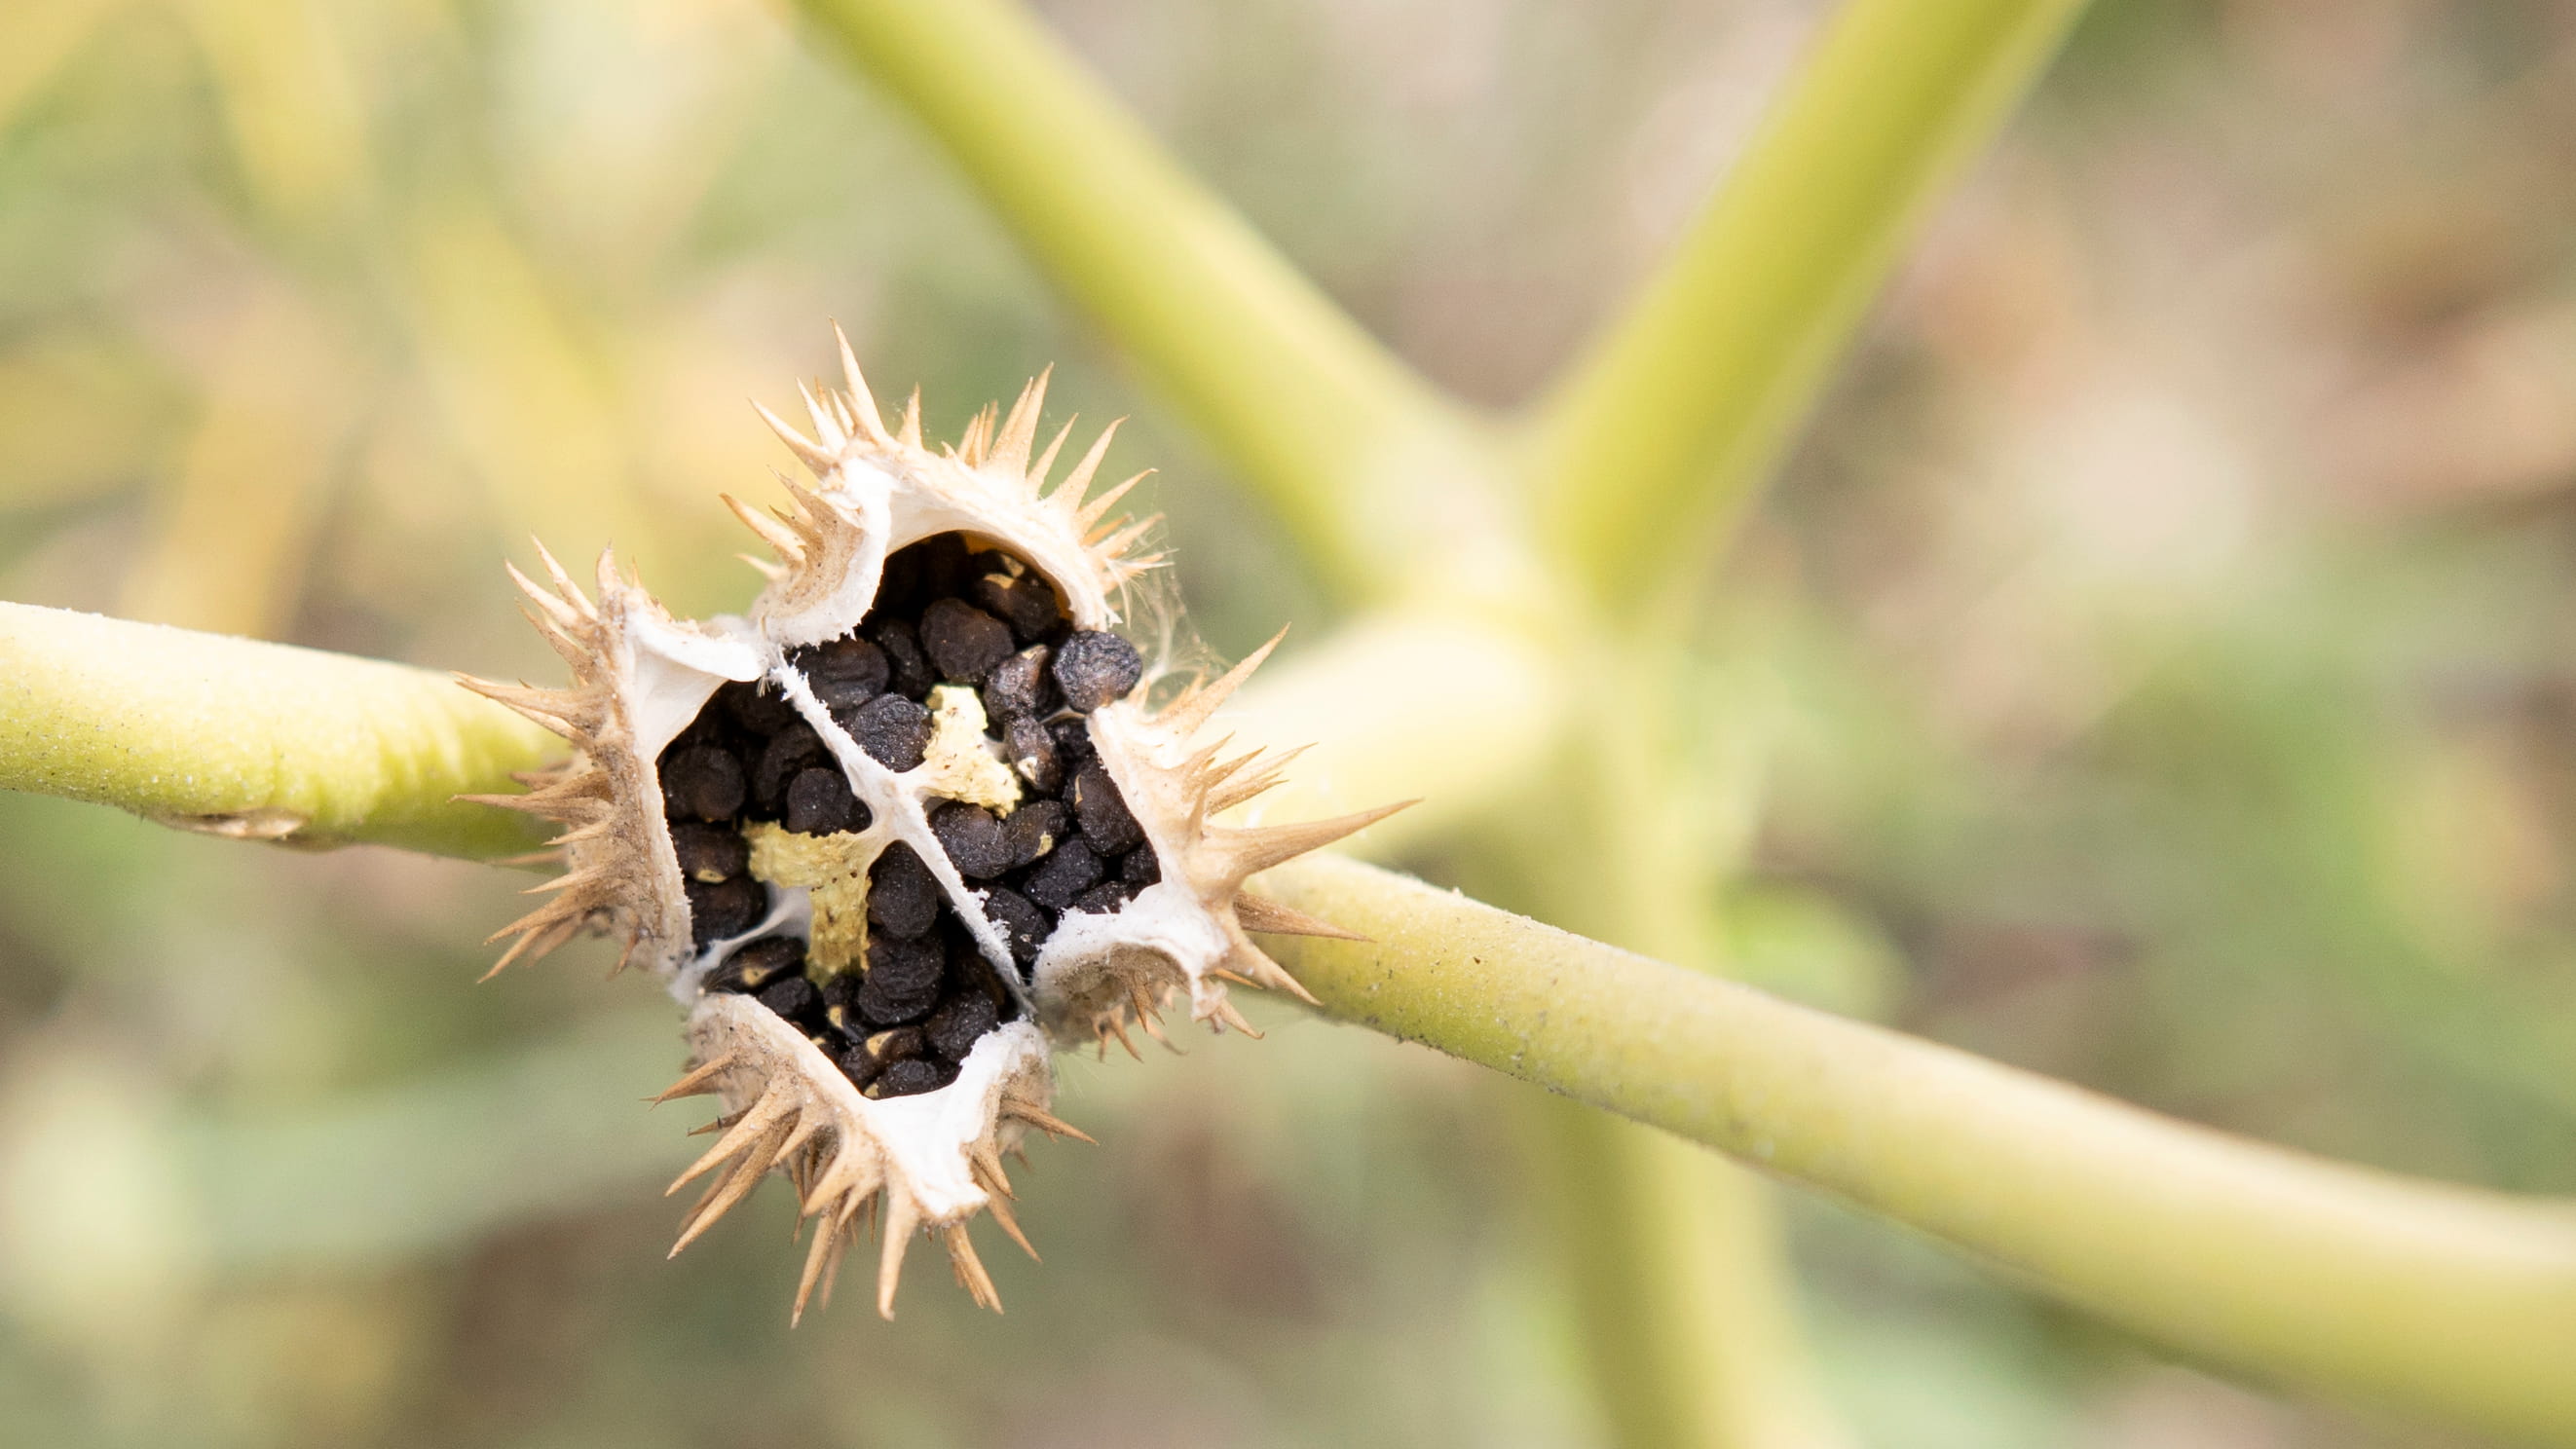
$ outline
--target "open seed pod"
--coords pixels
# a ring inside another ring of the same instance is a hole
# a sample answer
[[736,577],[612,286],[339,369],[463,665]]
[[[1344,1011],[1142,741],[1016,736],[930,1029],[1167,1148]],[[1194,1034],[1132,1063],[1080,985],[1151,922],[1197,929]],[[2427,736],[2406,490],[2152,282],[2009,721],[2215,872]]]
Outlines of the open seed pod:
[[1052,1115],[1051,1049],[1161,1034],[1160,1013],[1184,1001],[1193,1020],[1242,1028],[1227,983],[1302,991],[1248,932],[1340,933],[1242,889],[1254,873],[1363,827],[1386,809],[1316,823],[1235,829],[1213,818],[1276,784],[1285,758],[1200,744],[1194,736],[1269,649],[1219,677],[1157,691],[1156,670],[1118,630],[1131,583],[1160,558],[1137,551],[1151,524],[1108,516],[1135,479],[1090,496],[1109,432],[1050,490],[1063,432],[1032,462],[1043,377],[1000,419],[987,407],[953,448],[922,446],[917,393],[899,428],[886,427],[843,341],[846,390],[806,394],[816,437],[768,419],[815,477],[770,513],[725,500],[780,557],[748,616],[677,622],[604,554],[590,598],[546,555],[547,585],[513,572],[573,677],[567,690],[464,681],[566,737],[574,754],[519,796],[482,797],[563,824],[551,901],[495,935],[516,937],[500,964],[587,931],[617,935],[687,1009],[692,1066],[665,1096],[717,1095],[722,1136],[678,1184],[713,1174],[675,1253],[776,1169],[791,1179],[815,1228],[795,1306],[829,1288],[845,1247],[881,1216],[880,1310],[890,1315],[901,1259],[916,1230],[936,1234],[977,1301],[999,1306],[965,1228],[985,1208],[1022,1246],[1000,1160],[1029,1128],[1080,1136]]

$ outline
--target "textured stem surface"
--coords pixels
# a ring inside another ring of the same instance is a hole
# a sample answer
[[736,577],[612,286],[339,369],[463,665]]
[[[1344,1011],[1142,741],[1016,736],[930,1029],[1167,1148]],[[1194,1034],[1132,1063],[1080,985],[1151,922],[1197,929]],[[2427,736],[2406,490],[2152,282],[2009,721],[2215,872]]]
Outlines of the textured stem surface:
[[1008,0],[801,0],[815,24],[927,127],[1051,278],[1133,357],[1288,520],[1313,558],[1345,585],[1368,587],[1400,563],[1370,531],[1381,509],[1369,492],[1397,493],[1454,455],[1455,409],[1323,295],[1223,201],[1189,176],[1140,123],[1034,19]]
[[522,816],[452,800],[458,793],[516,791],[510,772],[534,769],[563,752],[561,743],[537,727],[429,670],[288,646],[26,605],[0,603],[0,786],[114,805],[169,824],[244,838],[319,844],[374,842],[451,855],[485,857],[529,850],[541,840]]
[[1936,1045],[1781,1002],[1756,991],[1637,957],[1353,861],[1318,858],[1270,873],[1260,884],[1283,900],[1375,939],[1281,943],[1280,956],[1333,1015],[1486,1065],[1708,1145],[1928,1233],[2161,1342],[2254,1376],[2292,1380],[2542,1442],[2576,1441],[2576,1206],[2403,1179],[2224,1136]]
[[1836,16],[1789,90],[1663,268],[1570,371],[1541,419],[1533,473],[1547,532],[1605,597],[1647,596],[1675,566],[1705,555],[1711,533],[1730,520],[1811,405],[1913,227],[1962,161],[1982,148],[2054,52],[2083,0],[1855,0]]

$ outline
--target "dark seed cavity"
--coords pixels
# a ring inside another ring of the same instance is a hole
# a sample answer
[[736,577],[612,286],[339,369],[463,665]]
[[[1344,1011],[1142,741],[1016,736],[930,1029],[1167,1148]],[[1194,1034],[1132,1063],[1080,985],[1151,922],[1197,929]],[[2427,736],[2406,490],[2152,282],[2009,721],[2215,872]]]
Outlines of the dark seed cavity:
[[1021,644],[1032,644],[1048,639],[1062,628],[1065,614],[1051,586],[1033,572],[1023,572],[1014,577],[1005,569],[994,569],[975,579],[970,593],[975,604],[1003,621]]
[[730,682],[718,689],[716,701],[743,729],[756,736],[772,736],[797,720],[796,708],[782,693],[764,681]]
[[1118,635],[1101,631],[1084,630],[1073,633],[1055,653],[1052,671],[1070,709],[1087,714],[1126,696],[1142,679],[1143,664],[1134,646]]

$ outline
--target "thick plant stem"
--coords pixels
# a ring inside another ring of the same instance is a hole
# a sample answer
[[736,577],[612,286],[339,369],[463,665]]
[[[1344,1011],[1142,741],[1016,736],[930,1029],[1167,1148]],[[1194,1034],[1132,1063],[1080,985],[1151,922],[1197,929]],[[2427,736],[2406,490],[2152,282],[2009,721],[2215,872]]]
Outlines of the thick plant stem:
[[0,605],[0,786],[115,805],[175,826],[244,838],[317,845],[372,842],[477,859],[529,850],[541,840],[522,816],[453,800],[458,793],[516,791],[511,772],[534,769],[562,753],[561,742],[433,671],[287,646],[18,604]]
[[2576,1205],[2416,1181],[2231,1138],[1932,1044],[1779,1001],[1759,992],[1634,956],[1356,862],[1318,857],[1266,875],[1263,889],[1373,940],[1281,942],[1279,954],[1332,1015],[1454,1054],[1703,1143],[1931,1235],[2052,1293],[2198,1358],[2261,1378],[2287,1380],[2541,1443],[2576,1441]]
[[1793,84],[1667,263],[1569,371],[1538,419],[1532,470],[1544,530],[1605,599],[1654,597],[1673,570],[1705,556],[1808,410],[1917,221],[1962,161],[1980,150],[2049,59],[2082,6],[2081,0],[1853,0],[1838,13]]
[[933,133],[1041,267],[1169,393],[1284,517],[1325,572],[1344,586],[1372,589],[1401,562],[1370,529],[1385,509],[1416,505],[1396,485],[1457,467],[1463,429],[1452,406],[1311,285],[1231,208],[1184,172],[1136,119],[1021,8],[1007,0],[800,0],[813,22]]

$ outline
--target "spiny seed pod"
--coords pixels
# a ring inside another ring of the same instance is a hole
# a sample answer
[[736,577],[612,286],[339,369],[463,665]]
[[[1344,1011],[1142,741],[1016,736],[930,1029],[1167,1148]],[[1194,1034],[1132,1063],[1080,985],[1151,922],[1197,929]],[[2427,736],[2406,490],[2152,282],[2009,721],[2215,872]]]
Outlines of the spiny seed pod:
[[768,514],[724,500],[780,556],[748,617],[677,622],[604,553],[592,600],[539,548],[551,588],[511,571],[535,606],[530,617],[572,669],[567,690],[463,681],[569,739],[574,754],[519,796],[476,797],[565,825],[547,854],[566,863],[549,903],[494,935],[515,937],[499,968],[585,931],[619,936],[687,1010],[692,1067],[662,1098],[716,1094],[721,1139],[672,1186],[717,1174],[682,1229],[675,1254],[777,1168],[816,1224],[794,1310],[829,1286],[863,1224],[884,1229],[877,1306],[890,1317],[903,1254],[916,1230],[937,1234],[976,1301],[999,1307],[965,1224],[986,1208],[1023,1248],[1001,1162],[1029,1128],[1082,1137],[1052,1115],[1051,1049],[1161,1033],[1158,1015],[1184,996],[1193,1019],[1250,1031],[1226,997],[1227,982],[1305,993],[1247,933],[1344,934],[1242,889],[1250,875],[1364,827],[1398,806],[1316,823],[1233,829],[1213,818],[1276,785],[1287,757],[1197,744],[1193,737],[1273,646],[1213,680],[1193,679],[1155,709],[1153,669],[1118,628],[1131,583],[1161,557],[1135,551],[1154,521],[1107,517],[1136,479],[1088,496],[1114,425],[1051,491],[1046,480],[1069,430],[1030,461],[1046,378],[1033,381],[1004,420],[987,407],[953,448],[922,447],[917,392],[898,429],[887,429],[843,339],[846,390],[805,394],[819,441],[762,412],[817,480]]

